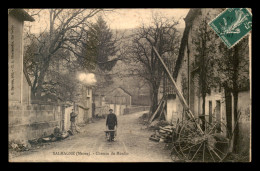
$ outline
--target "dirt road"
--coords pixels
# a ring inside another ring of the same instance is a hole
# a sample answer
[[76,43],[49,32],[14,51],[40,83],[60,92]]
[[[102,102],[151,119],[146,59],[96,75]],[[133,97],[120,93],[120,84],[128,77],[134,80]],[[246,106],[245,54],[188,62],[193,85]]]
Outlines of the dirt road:
[[115,142],[110,142],[106,141],[104,132],[105,128],[105,119],[103,119],[87,125],[83,128],[81,133],[70,137],[62,141],[53,143],[51,145],[21,155],[10,159],[11,162],[172,162],[172,161],[169,155],[169,150],[164,149],[165,144],[154,142],[149,140],[149,137],[153,132],[146,129],[144,129],[144,125],[138,124],[138,117],[142,115],[145,112],[141,112],[133,114],[118,116],[118,124],[117,138]]

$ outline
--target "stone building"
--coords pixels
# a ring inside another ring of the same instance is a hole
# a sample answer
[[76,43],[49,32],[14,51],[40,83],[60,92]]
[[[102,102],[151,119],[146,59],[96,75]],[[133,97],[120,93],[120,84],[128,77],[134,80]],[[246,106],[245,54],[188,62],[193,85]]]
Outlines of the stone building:
[[31,83],[26,72],[26,71],[23,66],[23,31],[24,21],[34,21],[34,19],[23,10],[14,9],[10,10],[9,9],[8,20],[8,74],[9,72],[8,79],[8,92],[9,101],[20,103],[29,103],[30,101],[30,89]]
[[86,124],[91,120],[92,116],[92,88],[81,84],[79,90],[81,94],[79,99],[74,102],[70,103],[65,103],[67,104],[62,105],[63,111],[63,116],[62,123],[63,121],[62,128],[63,130],[67,130],[70,129],[71,124],[70,119],[70,114],[72,111],[73,108],[78,115],[76,118],[76,124],[78,125],[82,125],[82,126]]
[[36,138],[41,136],[52,132],[54,127],[61,124],[61,113],[60,106],[54,104],[48,103],[31,103],[31,83],[27,73],[23,64],[23,33],[24,21],[34,21],[34,19],[25,11],[21,9],[10,9],[8,12],[8,121],[9,141],[15,140],[22,141]]
[[[193,38],[200,23],[201,19],[207,17],[209,23],[214,18],[225,9],[217,8],[219,9],[190,9],[190,10],[184,20],[185,20],[186,25],[181,42],[179,53],[173,73],[173,76],[176,81],[178,87],[181,91],[195,117],[199,117],[202,113],[202,98],[199,92],[198,71],[198,67],[196,63],[196,49],[193,40]],[[234,122],[233,101],[233,95],[231,98],[231,104],[226,109],[226,101],[224,93],[224,88],[220,86],[214,87],[211,88],[209,93],[207,93],[205,101],[205,110],[206,118],[210,118],[215,119],[222,122],[226,124],[226,110],[229,109],[232,113],[232,127],[234,128],[235,120]],[[240,140],[241,152],[248,152],[250,144],[250,133],[251,131],[250,126],[251,122],[250,119],[251,99],[250,92],[249,88],[245,88],[239,92],[238,101],[238,110],[242,113],[239,120],[240,136],[239,134]],[[173,92],[168,95],[167,100],[167,121],[175,123],[179,119],[185,119],[183,107],[177,95]],[[222,43],[219,37],[217,40],[218,43]],[[218,55],[218,51],[215,55]]]
[[81,99],[77,102],[77,106],[78,114],[79,114],[77,118],[76,118],[78,123],[80,124],[84,123],[86,124],[92,117],[92,88],[84,85],[81,85],[81,91],[82,95]]
[[78,124],[87,123],[91,117],[92,109],[91,103],[92,101],[92,88],[80,83],[79,92],[81,96],[74,104],[62,103],[48,96],[44,99],[31,99],[31,97],[35,97],[31,94],[31,84],[30,79],[23,64],[24,47],[23,38],[23,33],[24,21],[35,21],[24,9],[10,9],[8,12],[8,123],[9,141],[26,141],[52,134],[56,125],[63,130],[68,130],[70,126],[69,115],[73,106],[79,114],[76,121]]

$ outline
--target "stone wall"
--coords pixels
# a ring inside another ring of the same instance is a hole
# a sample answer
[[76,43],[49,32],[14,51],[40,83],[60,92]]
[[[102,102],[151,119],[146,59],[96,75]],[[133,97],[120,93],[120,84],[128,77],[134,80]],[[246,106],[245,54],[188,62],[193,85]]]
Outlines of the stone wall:
[[108,114],[109,112],[110,107],[109,104],[105,104],[107,105],[100,106],[96,106],[95,110],[95,114],[94,115],[99,117],[103,117],[101,116]]
[[77,123],[81,124],[85,124],[88,123],[89,120],[92,116],[89,115],[90,111],[89,113],[89,109],[85,109],[80,107],[78,107],[78,117],[76,119]]
[[54,132],[53,131],[53,130],[56,125],[57,124],[60,128],[61,120],[61,109],[59,105],[53,104],[23,104],[15,102],[9,102],[9,113],[8,117],[9,123],[9,141],[12,140],[28,140],[41,137],[41,136],[45,135],[49,135]]
[[251,133],[251,103],[250,92],[248,91],[242,91],[244,92],[240,92],[238,96],[238,111],[242,113],[241,114],[239,120],[239,140],[240,138],[239,145],[239,152],[242,153],[248,154],[250,149],[251,139],[250,141]]
[[23,87],[22,92],[22,102],[25,103],[30,103],[31,89],[30,85],[29,85],[25,75],[23,72],[23,84],[22,89]]

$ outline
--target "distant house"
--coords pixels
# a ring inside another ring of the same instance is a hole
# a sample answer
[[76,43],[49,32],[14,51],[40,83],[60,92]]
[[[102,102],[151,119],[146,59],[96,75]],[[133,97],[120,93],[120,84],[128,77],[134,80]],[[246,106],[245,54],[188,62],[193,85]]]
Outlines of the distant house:
[[110,105],[110,109],[111,107],[117,115],[122,115],[124,113],[124,109],[132,105],[132,96],[128,91],[121,87],[118,87],[109,92],[105,94],[105,99],[106,103]]
[[128,91],[121,87],[117,87],[119,88],[116,88],[109,92],[105,94],[105,98],[106,102],[116,104],[120,104],[131,105],[131,98],[132,96]]
[[[202,98],[199,93],[198,72],[198,67],[196,66],[195,55],[195,49],[192,37],[196,31],[200,22],[201,18],[206,16],[210,18],[210,20],[214,19],[215,17],[223,11],[223,9],[201,9],[191,9],[185,18],[186,25],[181,42],[179,53],[173,73],[173,76],[176,82],[177,86],[182,93],[191,110],[196,117],[202,114]],[[224,93],[224,88],[220,86],[217,87],[212,87],[210,92],[206,96],[205,112],[208,119],[212,117],[213,118],[226,124],[226,113],[227,109],[233,113],[233,101],[231,96],[231,102],[226,109],[226,101]],[[239,93],[238,106],[239,110],[241,113],[241,118],[239,122],[240,130],[241,146],[248,152],[249,147],[250,131],[250,110],[251,106],[250,89],[245,89]],[[167,119],[168,121],[176,123],[177,119],[185,119],[184,110],[182,105],[178,97],[173,91],[168,91],[167,98]],[[233,128],[235,123],[233,119]]]

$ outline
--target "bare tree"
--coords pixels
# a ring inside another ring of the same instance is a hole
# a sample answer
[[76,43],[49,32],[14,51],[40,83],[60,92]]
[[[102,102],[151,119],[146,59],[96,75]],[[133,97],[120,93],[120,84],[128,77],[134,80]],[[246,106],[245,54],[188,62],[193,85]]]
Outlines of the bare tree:
[[133,70],[133,74],[143,78],[149,82],[152,105],[150,110],[152,114],[156,110],[158,103],[158,91],[163,73],[163,68],[161,65],[159,60],[151,47],[155,46],[158,51],[159,55],[163,57],[167,56],[171,56],[173,59],[177,54],[180,42],[180,37],[179,39],[180,34],[176,28],[179,22],[173,19],[168,19],[158,14],[154,14],[152,18],[152,24],[149,26],[145,26],[144,24],[139,28],[137,30],[133,39],[131,47],[131,57],[137,66]]
[[[47,72],[52,60],[55,56],[63,59],[68,61],[72,60],[70,55],[56,55],[59,53],[70,52],[76,56],[79,54],[77,50],[83,40],[83,36],[89,24],[89,19],[96,15],[98,13],[104,10],[100,9],[47,9],[49,10],[44,10],[48,15],[49,20],[48,24],[49,28],[47,28],[42,32],[38,35],[32,35],[28,34],[28,38],[31,39],[31,42],[35,43],[34,52],[31,56],[27,56],[25,62],[26,67],[30,67],[33,71],[32,92],[36,97],[41,97],[42,87]],[[29,60],[33,58],[35,60]]]

